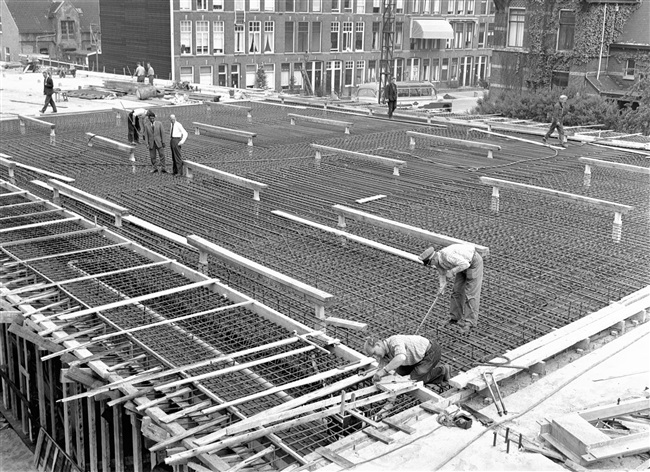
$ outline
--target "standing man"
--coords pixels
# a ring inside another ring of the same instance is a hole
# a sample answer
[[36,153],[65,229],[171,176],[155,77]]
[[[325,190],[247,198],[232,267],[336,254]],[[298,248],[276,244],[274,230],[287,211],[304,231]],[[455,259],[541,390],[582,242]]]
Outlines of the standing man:
[[139,108],[131,111],[129,114],[127,119],[128,135],[129,144],[133,145],[139,143],[139,135],[142,135],[143,133],[144,120],[148,112],[143,108]]
[[54,86],[53,81],[51,76],[51,72],[47,70],[43,72],[44,83],[43,81],[44,87],[43,93],[45,96],[44,107],[40,111],[40,113],[45,113],[47,109],[48,105],[51,105],[53,113],[57,113],[57,109],[54,100],[52,96],[54,92]]
[[561,95],[553,108],[551,116],[552,122],[546,134],[542,139],[545,144],[555,129],[558,129],[558,138],[560,142],[560,146],[565,147],[566,138],[564,133],[563,122],[564,117],[567,111],[566,105],[567,97],[566,95]]
[[150,86],[151,85],[153,85],[155,72],[154,71],[154,70],[150,63],[147,63],[147,74]]
[[144,130],[144,138],[149,150],[151,162],[153,167],[150,173],[155,173],[159,171],[158,166],[161,173],[167,173],[165,166],[165,159],[164,150],[165,144],[163,138],[163,126],[161,122],[155,120],[155,114],[151,110],[147,113],[149,120],[145,123]]
[[171,126],[170,135],[170,147],[172,155],[173,167],[173,175],[183,175],[183,162],[181,154],[181,146],[186,141],[188,134],[181,123],[176,121],[176,117],[172,114],[170,117]]
[[439,295],[443,292],[447,283],[447,278],[453,278],[454,282],[450,304],[451,318],[446,325],[458,325],[462,334],[468,332],[477,325],[479,310],[481,289],[483,277],[483,262],[482,258],[473,245],[459,243],[450,245],[437,252],[431,247],[424,251],[419,257],[425,266],[432,265],[439,273]]
[[425,384],[435,383],[439,384],[449,379],[451,371],[450,365],[445,364],[438,367],[441,357],[441,348],[438,342],[418,335],[395,335],[382,340],[372,337],[367,338],[364,345],[364,350],[367,355],[375,358],[379,364],[379,368],[373,377],[373,381],[377,382],[392,371],[399,375],[408,376],[415,381],[421,381]]
[[141,63],[139,62],[138,61],[136,69],[134,73],[137,79],[137,82],[142,83],[144,83],[145,79],[145,70]]
[[391,76],[390,82],[385,86],[384,97],[388,104],[388,115],[389,119],[392,118],[393,113],[396,108],[397,99],[398,95],[397,87],[395,78]]

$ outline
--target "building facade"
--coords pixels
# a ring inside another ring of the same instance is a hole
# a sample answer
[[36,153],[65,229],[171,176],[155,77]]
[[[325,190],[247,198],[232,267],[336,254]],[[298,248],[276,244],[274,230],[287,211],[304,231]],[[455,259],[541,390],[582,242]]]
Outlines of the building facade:
[[[383,0],[171,0],[171,5],[152,7],[151,12],[166,9],[170,12],[170,25],[156,24],[156,34],[171,38],[168,63],[152,64],[157,71],[169,69],[173,80],[204,85],[216,85],[239,88],[252,88],[258,85],[259,69],[263,69],[267,87],[276,90],[306,90],[311,93],[348,95],[355,85],[377,80],[381,50]],[[492,0],[392,0],[394,4],[395,19],[394,48],[391,67],[393,75],[399,80],[429,80],[443,87],[459,87],[486,84],[489,78],[494,9]],[[127,14],[141,2],[124,2],[113,0],[101,0],[102,23],[106,14],[123,4]],[[104,60],[110,57],[107,35],[114,29],[106,28],[104,39]],[[143,24],[153,35],[152,24]],[[122,48],[122,58],[131,52]],[[148,60],[141,55],[136,60]]]
[[58,61],[71,62],[86,64],[89,56],[97,53],[101,48],[99,22],[99,1],[67,0],[62,1],[40,0],[31,0],[27,2],[19,0],[0,0],[0,39],[1,59],[9,62],[33,55],[47,56]]
[[492,73],[492,86],[497,88],[526,89],[532,90],[555,87],[562,89],[572,86],[578,89],[609,95],[623,95],[641,76],[638,72],[650,50],[650,0],[626,0],[618,1],[596,0],[546,0],[535,2],[520,0],[505,0],[497,2],[495,18],[496,26]]

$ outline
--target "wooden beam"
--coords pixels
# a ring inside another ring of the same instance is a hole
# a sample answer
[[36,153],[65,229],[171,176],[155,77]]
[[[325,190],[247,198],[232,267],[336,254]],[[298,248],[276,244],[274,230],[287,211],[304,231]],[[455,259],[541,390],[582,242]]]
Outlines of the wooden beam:
[[609,161],[600,160],[584,157],[579,157],[579,161],[592,166],[615,169],[620,170],[648,175],[650,175],[650,167],[645,167],[637,166],[615,162]]
[[94,399],[90,398],[87,401],[87,427],[86,429],[88,441],[89,461],[89,466],[90,472],[99,472],[98,450],[97,431],[96,404]]
[[268,188],[267,184],[262,183],[219,170],[213,168],[205,165],[189,161],[184,161],[183,165],[185,173],[188,179],[192,180],[194,172],[202,173],[219,180],[225,181],[238,186],[242,186],[254,190],[254,200],[259,201],[259,192],[264,189]]
[[125,472],[125,470],[123,440],[122,425],[122,411],[121,407],[112,407],[113,419],[113,433],[114,455],[114,471],[117,472]]
[[17,261],[11,264],[15,265],[28,263],[50,259],[78,254],[90,253],[91,252],[120,247],[126,246],[131,243],[122,242],[99,247],[89,248],[66,252],[53,254]]
[[238,471],[266,455],[271,453],[275,450],[275,446],[270,446],[256,453],[245,459],[238,464],[230,468],[225,472],[236,472]]
[[324,447],[319,447],[315,452],[328,460],[333,463],[344,469],[353,468],[355,465],[354,463],[344,458],[338,454],[331,450]]
[[313,143],[309,145],[316,150],[316,159],[320,160],[323,152],[328,152],[336,154],[340,154],[359,159],[393,167],[393,175],[399,176],[399,169],[405,168],[407,164],[406,161],[389,158],[386,157],[368,154],[336,148]]
[[325,320],[326,325],[331,325],[356,331],[362,331],[367,330],[367,323],[362,323],[335,317],[326,317]]
[[341,223],[341,217],[348,217],[361,222],[391,230],[421,239],[431,243],[443,246],[447,246],[453,244],[468,244],[474,246],[479,253],[484,257],[489,254],[489,247],[479,245],[455,238],[435,233],[419,228],[381,217],[365,212],[337,204],[331,207],[339,217],[339,227],[345,227],[344,219]]
[[[105,416],[101,413],[100,418],[100,431],[101,453],[101,458],[102,472],[111,472],[112,469],[111,464],[111,443],[110,426]],[[100,411],[106,412],[108,407],[107,406],[106,401],[100,401]]]

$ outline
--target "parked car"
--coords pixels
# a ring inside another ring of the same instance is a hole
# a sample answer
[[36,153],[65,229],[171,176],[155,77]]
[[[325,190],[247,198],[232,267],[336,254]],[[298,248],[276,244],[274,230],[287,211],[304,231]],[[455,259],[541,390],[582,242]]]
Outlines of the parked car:
[[[397,108],[414,108],[441,109],[448,112],[452,112],[452,101],[443,99],[438,97],[437,92],[433,84],[425,81],[426,82],[397,82],[398,93]],[[383,102],[383,89],[381,92],[381,101],[378,97],[380,92],[378,82],[370,82],[358,86],[352,99],[361,103],[376,104]]]

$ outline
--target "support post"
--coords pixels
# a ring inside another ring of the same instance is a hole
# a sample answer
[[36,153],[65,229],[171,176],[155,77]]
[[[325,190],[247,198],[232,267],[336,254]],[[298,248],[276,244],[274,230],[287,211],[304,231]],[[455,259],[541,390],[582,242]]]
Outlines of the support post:
[[[39,420],[41,427],[47,431],[47,411],[45,397],[45,382],[44,375],[43,362],[38,354],[38,349],[36,348],[37,355],[35,357],[36,368],[37,384],[38,397],[39,409]],[[54,430],[56,425],[53,422],[52,426],[52,430]]]
[[318,162],[320,159],[321,161],[322,155],[320,150],[316,150],[315,158]]
[[[101,454],[102,472],[111,472],[111,453],[110,426],[107,420],[102,413],[100,417]],[[107,400],[102,400],[100,403],[100,411],[105,412],[108,407],[107,404]]]
[[121,123],[121,114],[120,112],[116,112],[116,127],[120,127]]
[[56,129],[52,128],[50,134],[50,144],[53,146],[57,145],[56,144],[56,139],[55,130]]
[[622,214],[619,212],[615,212],[615,216],[612,231],[612,237],[614,242],[619,243],[621,239],[622,229]]
[[195,127],[195,135],[200,135],[200,131],[198,127]]
[[259,190],[255,189],[254,190],[254,201],[260,201],[260,199]]
[[590,186],[591,180],[591,166],[589,165],[585,165],[584,177],[583,182],[583,186],[588,187]]
[[19,119],[20,127],[20,134],[23,135],[26,133],[26,128],[24,120],[21,118]]
[[415,138],[412,136],[410,136],[409,139],[409,149],[413,150],[413,148],[414,150],[416,145],[415,141]]
[[398,167],[394,167],[393,171],[393,175],[395,176],[399,176],[400,175],[399,173],[399,169]]
[[98,452],[96,420],[96,402],[91,396],[87,400],[87,413],[88,419],[87,428],[87,432],[89,451],[89,466],[90,472],[99,472],[98,457]]
[[130,414],[131,423],[132,427],[132,438],[133,460],[133,472],[144,472],[142,457],[142,441],[140,427],[138,417],[134,414]]
[[291,125],[295,125],[296,124],[295,119],[296,118],[292,117],[290,119],[290,123]]
[[345,228],[346,226],[345,216],[343,214],[339,214],[338,217],[338,227]]
[[347,126],[346,124],[344,133],[346,134],[350,134],[350,128],[348,124]]
[[59,189],[54,187],[53,189],[53,193],[52,202],[57,205],[59,205],[60,201],[60,194]]
[[252,123],[252,115],[250,111],[247,111],[247,119],[248,123]]
[[488,150],[488,153],[487,158],[488,158],[492,159],[493,157],[493,152],[490,148],[490,150]]
[[315,311],[315,315],[318,321],[316,323],[315,329],[324,331],[322,332],[326,334],[325,312],[325,308],[323,304],[314,303]]
[[121,215],[117,213],[115,215],[115,221],[114,223],[117,228],[122,227],[122,215]]
[[253,138],[249,136],[247,141],[247,145],[252,147],[253,145]]
[[491,210],[496,213],[500,212],[499,211],[499,188],[497,187],[493,187],[492,193],[491,206]]
[[183,170],[184,168],[186,178],[190,181],[193,179],[193,171],[190,167],[186,166],[183,166]]
[[123,452],[122,418],[122,410],[121,405],[119,405],[112,407],[113,419],[113,436],[115,449],[114,450],[114,456],[115,464],[113,470],[116,472],[125,472]]

